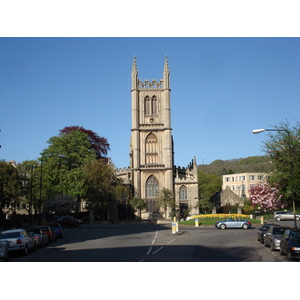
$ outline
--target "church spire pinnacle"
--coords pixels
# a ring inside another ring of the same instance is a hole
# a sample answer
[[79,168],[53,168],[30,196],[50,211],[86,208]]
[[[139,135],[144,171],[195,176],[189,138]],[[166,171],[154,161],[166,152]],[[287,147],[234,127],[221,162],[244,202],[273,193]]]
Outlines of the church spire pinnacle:
[[136,61],[136,56],[133,57],[132,73],[132,89],[137,89],[138,85],[138,73]]
[[170,74],[168,62],[168,58],[166,54],[165,56],[164,69],[163,77],[164,81],[164,88],[169,89],[170,85],[169,87],[169,80]]

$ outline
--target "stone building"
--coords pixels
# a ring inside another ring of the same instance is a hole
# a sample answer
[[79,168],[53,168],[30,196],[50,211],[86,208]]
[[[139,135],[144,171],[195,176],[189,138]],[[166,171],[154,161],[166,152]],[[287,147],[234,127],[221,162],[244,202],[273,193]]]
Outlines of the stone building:
[[211,200],[214,204],[213,212],[219,212],[228,213],[232,206],[238,205],[238,210],[240,214],[244,205],[244,201],[250,197],[249,191],[251,187],[263,182],[268,174],[264,173],[258,173],[252,172],[250,173],[241,173],[222,175],[222,191],[214,195]]
[[222,190],[224,190],[228,188],[237,195],[242,198],[249,198],[249,191],[251,187],[257,185],[258,183],[262,183],[267,175],[266,173],[258,173],[253,172],[249,173],[242,173],[223,175],[222,178]]
[[138,73],[136,60],[134,57],[131,75],[132,82],[131,95],[132,123],[130,145],[130,167],[116,170],[118,176],[123,178],[125,184],[131,187],[131,196],[135,197],[139,197],[146,200],[147,207],[142,213],[142,219],[156,219],[162,217],[162,213],[157,205],[157,199],[159,191],[163,188],[170,190],[175,195],[175,201],[179,210],[188,209],[191,214],[198,213],[199,209],[195,207],[198,200],[198,178],[196,158],[185,168],[178,167],[174,165],[174,148],[171,124],[170,79],[170,74],[167,56],[164,62],[163,79],[148,81],[150,80],[141,81],[138,77]]

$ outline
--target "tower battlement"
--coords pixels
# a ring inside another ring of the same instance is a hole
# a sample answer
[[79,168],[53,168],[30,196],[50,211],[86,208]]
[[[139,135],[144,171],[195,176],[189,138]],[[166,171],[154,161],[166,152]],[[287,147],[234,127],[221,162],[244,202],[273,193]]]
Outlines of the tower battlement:
[[141,80],[138,80],[138,88],[141,89],[156,89],[160,88],[163,89],[164,87],[164,80],[157,81],[156,79],[153,79],[151,83],[147,78],[143,83]]

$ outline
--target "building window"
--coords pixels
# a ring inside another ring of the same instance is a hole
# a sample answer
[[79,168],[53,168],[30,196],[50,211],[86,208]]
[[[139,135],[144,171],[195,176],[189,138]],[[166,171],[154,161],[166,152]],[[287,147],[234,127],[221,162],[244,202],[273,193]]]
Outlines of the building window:
[[262,175],[258,175],[258,180],[264,180],[264,176]]
[[240,176],[239,180],[241,181],[245,180],[245,176]]
[[144,99],[145,113],[146,115],[150,115],[151,109],[150,97],[148,96],[147,95]]
[[145,115],[157,115],[158,113],[158,101],[156,96],[155,95],[150,99],[151,98],[147,95],[144,99],[144,107]]
[[180,201],[184,201],[188,200],[188,194],[187,187],[185,186],[181,186],[179,190],[179,199]]
[[251,180],[255,180],[255,175],[250,175],[249,178]]
[[151,133],[147,136],[145,144],[146,149],[146,164],[150,165],[157,164],[158,162],[158,141],[156,135],[152,133]]
[[157,106],[157,97],[155,96],[154,95],[151,99],[151,104],[152,114],[155,115],[158,113]]
[[225,177],[225,181],[228,182],[230,181],[230,177]]
[[158,197],[158,193],[159,187],[157,179],[156,180],[155,176],[151,175],[148,179],[146,183],[146,191],[147,205],[147,209],[145,209],[149,212],[152,212],[157,211],[156,204],[156,198]]

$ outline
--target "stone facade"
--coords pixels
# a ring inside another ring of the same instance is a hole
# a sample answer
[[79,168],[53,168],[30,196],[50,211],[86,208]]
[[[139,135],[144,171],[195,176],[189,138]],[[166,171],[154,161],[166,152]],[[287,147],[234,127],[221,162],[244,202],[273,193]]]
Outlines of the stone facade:
[[266,173],[257,173],[254,172],[250,173],[243,173],[231,174],[223,175],[222,178],[222,190],[224,190],[228,188],[234,193],[237,195],[242,198],[249,198],[249,191],[251,187],[257,185],[258,183],[262,183],[267,175]]
[[162,188],[170,190],[175,196],[175,201],[179,209],[189,208],[191,214],[199,212],[195,207],[198,200],[198,177],[196,159],[195,157],[186,169],[174,166],[174,148],[171,124],[170,79],[170,74],[167,56],[164,63],[163,79],[148,81],[150,80],[141,81],[138,77],[138,73],[136,59],[134,58],[131,75],[132,81],[131,97],[132,117],[132,123],[130,145],[130,167],[117,170],[117,175],[123,179],[124,183],[132,187],[132,196],[145,199],[147,203],[147,207],[143,213],[142,218],[147,219],[152,218],[156,219],[162,217],[162,213],[156,204],[157,195]]

